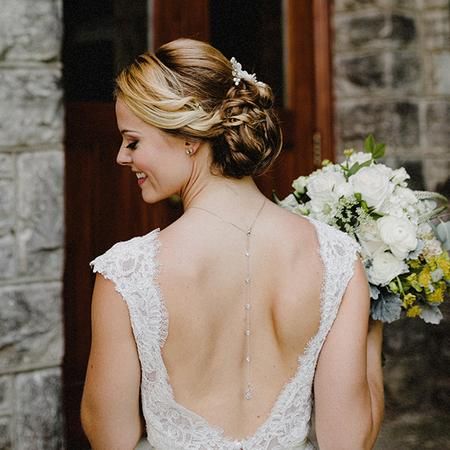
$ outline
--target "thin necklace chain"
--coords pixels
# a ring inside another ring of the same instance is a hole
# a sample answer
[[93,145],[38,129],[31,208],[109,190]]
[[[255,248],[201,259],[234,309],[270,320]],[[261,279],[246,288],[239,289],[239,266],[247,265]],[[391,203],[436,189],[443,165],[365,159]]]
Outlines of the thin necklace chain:
[[267,200],[264,199],[250,226],[245,229],[232,222],[226,220],[214,212],[204,208],[196,206],[191,206],[191,208],[198,209],[213,215],[221,221],[234,227],[245,235],[245,250],[244,255],[246,259],[246,274],[244,280],[245,292],[244,314],[245,312],[245,328],[244,332],[246,341],[245,350],[246,376],[246,386],[244,392],[244,398],[247,400],[251,400],[254,393],[254,389],[251,381],[252,379],[251,365],[252,361],[251,352],[251,336],[252,332],[251,327],[251,318],[252,302],[251,289],[252,285],[251,266],[251,238],[254,226],[264,207]]

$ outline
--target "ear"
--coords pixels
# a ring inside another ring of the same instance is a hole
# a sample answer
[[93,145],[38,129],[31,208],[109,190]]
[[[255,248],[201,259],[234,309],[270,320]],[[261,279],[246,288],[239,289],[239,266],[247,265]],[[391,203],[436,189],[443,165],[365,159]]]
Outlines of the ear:
[[187,155],[192,156],[195,154],[200,146],[201,142],[197,140],[185,140],[185,151]]

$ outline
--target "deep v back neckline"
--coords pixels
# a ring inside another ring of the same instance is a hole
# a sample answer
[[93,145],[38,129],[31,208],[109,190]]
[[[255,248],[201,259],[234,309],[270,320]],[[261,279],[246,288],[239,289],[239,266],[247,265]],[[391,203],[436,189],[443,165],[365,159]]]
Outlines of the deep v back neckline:
[[[297,358],[297,365],[294,374],[284,384],[272,403],[269,414],[256,428],[249,436],[239,438],[228,435],[220,426],[211,424],[207,418],[197,413],[191,409],[183,405],[176,400],[173,388],[170,382],[170,378],[162,353],[167,336],[160,336],[161,345],[159,349],[158,357],[160,360],[160,365],[163,371],[163,382],[173,406],[189,417],[197,422],[204,428],[220,437],[224,442],[230,445],[247,445],[253,441],[257,440],[259,435],[264,433],[276,416],[278,411],[282,408],[285,402],[291,395],[297,385],[311,385],[305,382],[308,378],[314,375],[315,361],[315,350],[319,344],[323,322],[322,317],[322,311],[326,274],[326,265],[321,252],[321,243],[319,235],[319,231],[315,222],[307,218],[314,228],[318,245],[318,255],[321,261],[323,267],[323,271],[320,296],[320,320],[318,328],[315,334],[310,338],[305,346],[303,351]],[[153,281],[157,295],[160,308],[162,312],[162,330],[169,330],[169,318],[167,306],[157,277],[161,266],[159,259],[159,250],[155,257],[156,273]],[[160,230],[158,228],[156,235],[157,246],[160,250],[161,242],[159,235]]]

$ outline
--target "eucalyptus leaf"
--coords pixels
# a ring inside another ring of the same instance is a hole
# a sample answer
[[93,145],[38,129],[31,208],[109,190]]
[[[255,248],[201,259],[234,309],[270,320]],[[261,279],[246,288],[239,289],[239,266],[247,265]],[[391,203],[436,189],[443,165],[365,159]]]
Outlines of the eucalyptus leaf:
[[380,291],[378,287],[374,285],[369,283],[369,286],[370,296],[373,300],[377,300],[379,297]]
[[436,233],[438,238],[441,242],[443,247],[446,251],[450,251],[450,222],[440,222],[435,228]]
[[395,321],[399,319],[401,315],[401,307],[402,303],[399,296],[394,294],[386,293],[381,291],[377,300],[372,300],[371,305],[371,315],[374,320],[379,320],[386,323],[390,323]]
[[441,312],[437,306],[425,305],[421,305],[422,311],[419,315],[424,321],[424,322],[432,324],[439,324],[443,316]]

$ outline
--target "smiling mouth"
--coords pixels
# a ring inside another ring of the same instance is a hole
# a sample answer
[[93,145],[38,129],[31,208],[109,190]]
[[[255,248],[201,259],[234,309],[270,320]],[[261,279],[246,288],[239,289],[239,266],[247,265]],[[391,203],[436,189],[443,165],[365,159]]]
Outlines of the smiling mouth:
[[137,171],[136,176],[138,180],[138,184],[140,185],[144,183],[147,178],[147,177],[144,173],[140,172],[138,172]]

